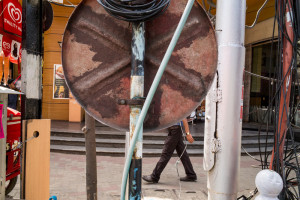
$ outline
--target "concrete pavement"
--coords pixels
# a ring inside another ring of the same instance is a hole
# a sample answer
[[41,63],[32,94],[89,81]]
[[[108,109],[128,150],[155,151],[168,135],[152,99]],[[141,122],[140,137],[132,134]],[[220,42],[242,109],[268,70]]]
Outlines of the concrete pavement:
[[[179,182],[179,179],[175,165],[177,158],[173,156],[161,176],[161,178],[158,184],[151,184],[143,182],[142,188],[143,192],[143,196],[145,200],[150,200],[154,199],[161,200],[176,200],[180,199],[185,200],[207,200],[207,176],[202,167],[203,157],[191,157],[193,165],[198,177],[198,182]],[[85,178],[85,155],[78,155],[55,153],[51,153],[50,180],[50,195],[56,195],[59,200],[81,200],[86,199]],[[124,157],[119,157],[97,156],[98,184],[98,199],[109,200],[115,200],[119,199],[120,195],[121,180],[123,171],[124,161]],[[254,181],[256,174],[261,170],[257,167],[260,163],[247,156],[241,156],[241,163],[239,191],[239,196],[244,195],[249,196],[249,192],[255,189]],[[146,175],[151,173],[159,158],[155,157],[156,158],[143,158],[143,174]],[[19,199],[19,186],[18,184],[11,194],[14,199]],[[181,162],[178,166],[180,176],[184,176],[184,170]]]

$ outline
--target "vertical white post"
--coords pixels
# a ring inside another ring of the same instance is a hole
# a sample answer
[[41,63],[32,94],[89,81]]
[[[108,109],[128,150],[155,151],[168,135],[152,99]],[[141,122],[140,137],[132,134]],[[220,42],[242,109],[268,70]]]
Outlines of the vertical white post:
[[3,129],[5,137],[2,139],[0,139],[0,200],[5,200],[5,191],[6,173],[6,147],[7,129],[7,110],[8,94],[0,94],[0,103],[3,103],[3,109],[2,113],[0,113],[2,116],[2,121]]
[[206,116],[205,133],[205,154],[204,164],[205,168],[208,172],[208,180],[207,184],[208,190],[208,200],[232,200],[237,199],[238,185],[238,178],[240,166],[241,136],[241,103],[242,81],[245,57],[244,39],[245,31],[245,20],[246,0],[217,0],[216,28],[216,33],[218,44],[218,71],[215,82],[211,89],[207,98],[207,103],[206,108],[213,111]]

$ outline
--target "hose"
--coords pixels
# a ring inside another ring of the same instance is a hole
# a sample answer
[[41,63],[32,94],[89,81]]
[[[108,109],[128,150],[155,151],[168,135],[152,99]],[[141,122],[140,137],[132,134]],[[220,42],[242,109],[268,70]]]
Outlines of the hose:
[[140,131],[151,102],[155,93],[162,76],[165,69],[173,51],[181,33],[191,10],[194,2],[194,0],[188,0],[188,2],[177,27],[171,41],[165,54],[151,86],[144,104],[137,122],[132,138],[130,146],[128,150],[123,173],[121,191],[121,200],[125,200],[125,193],[128,175],[132,157],[135,146],[138,136],[138,134]]

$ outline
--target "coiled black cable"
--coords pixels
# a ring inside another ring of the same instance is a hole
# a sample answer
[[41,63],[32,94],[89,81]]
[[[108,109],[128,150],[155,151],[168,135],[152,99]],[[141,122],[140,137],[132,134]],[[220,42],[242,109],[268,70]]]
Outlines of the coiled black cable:
[[147,21],[156,17],[165,12],[168,7],[170,3],[170,0],[97,0],[99,4],[101,4],[107,12],[116,18],[124,21],[133,22],[140,22]]

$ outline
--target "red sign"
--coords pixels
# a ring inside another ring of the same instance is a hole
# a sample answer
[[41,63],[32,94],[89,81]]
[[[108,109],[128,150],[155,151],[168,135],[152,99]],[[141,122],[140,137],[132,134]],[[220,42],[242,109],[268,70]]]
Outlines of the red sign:
[[2,49],[4,53],[5,57],[9,56],[9,55],[11,52],[11,47],[12,39],[6,36],[3,36],[2,41]]
[[[3,15],[4,14],[0,15],[0,29],[3,29]],[[1,1],[0,4],[0,10],[2,13],[3,9],[3,1]]]
[[4,30],[21,36],[22,34],[22,8],[18,0],[3,0],[3,5],[4,11],[3,16],[4,14]]

